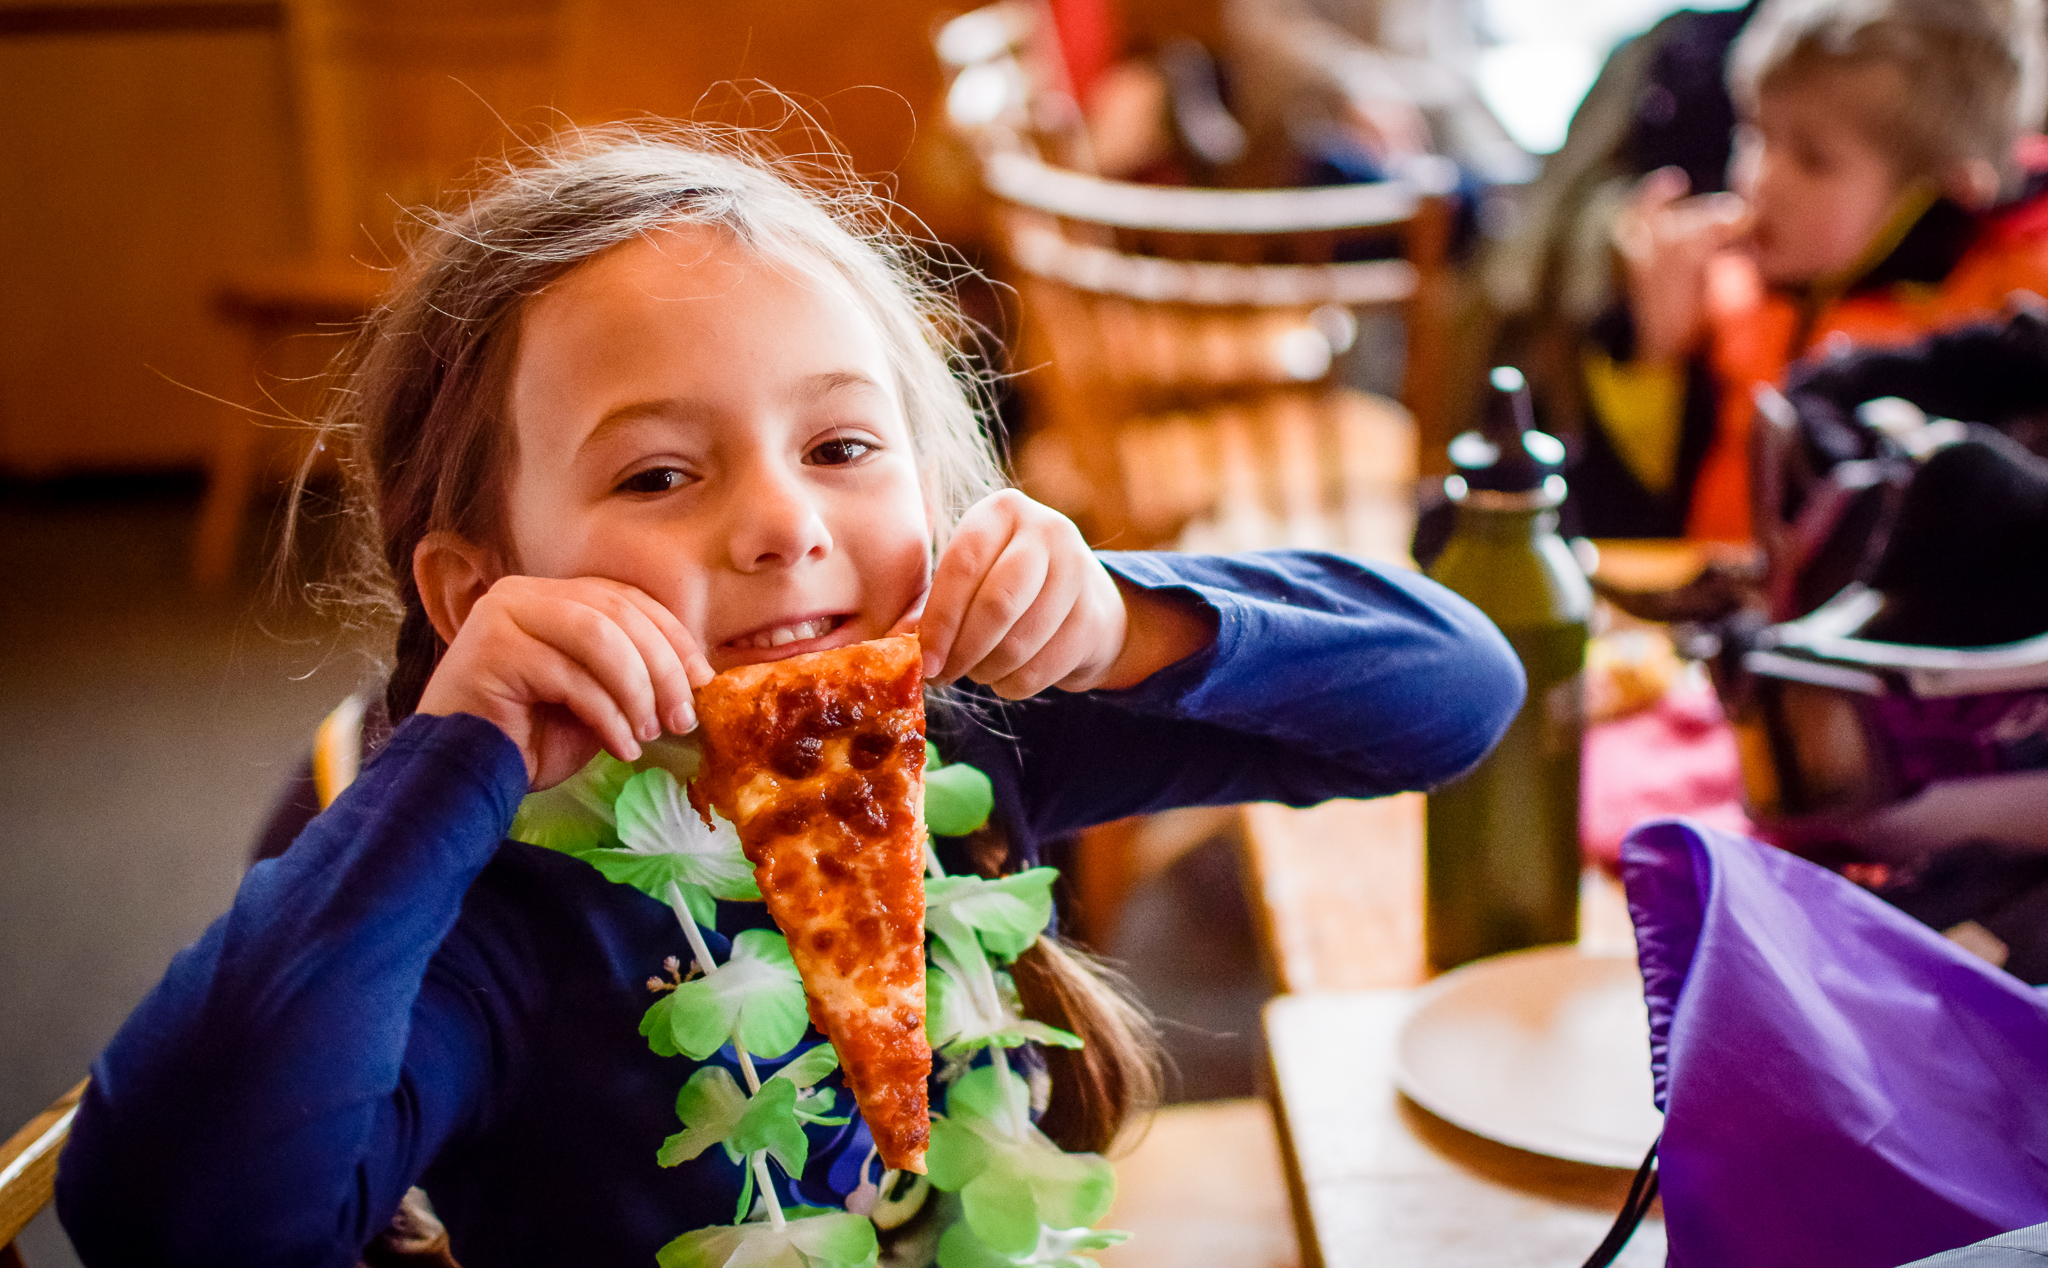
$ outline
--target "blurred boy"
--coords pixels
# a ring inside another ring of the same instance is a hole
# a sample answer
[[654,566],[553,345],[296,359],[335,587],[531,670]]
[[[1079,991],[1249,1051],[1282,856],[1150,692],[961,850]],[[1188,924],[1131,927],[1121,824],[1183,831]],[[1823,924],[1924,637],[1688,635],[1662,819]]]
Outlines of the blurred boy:
[[1756,385],[1781,381],[1789,364],[1819,348],[1905,343],[1934,330],[1995,316],[2013,289],[2048,290],[2048,183],[2020,163],[2022,141],[2041,121],[2044,44],[2038,0],[1769,0],[1731,52],[1729,81],[1741,118],[1729,193],[1687,199],[1684,175],[1672,168],[1649,175],[1615,230],[1630,306],[1598,324],[1584,370],[1594,419],[1573,484],[1584,531],[1594,535],[1741,539],[1749,536],[1748,437]]

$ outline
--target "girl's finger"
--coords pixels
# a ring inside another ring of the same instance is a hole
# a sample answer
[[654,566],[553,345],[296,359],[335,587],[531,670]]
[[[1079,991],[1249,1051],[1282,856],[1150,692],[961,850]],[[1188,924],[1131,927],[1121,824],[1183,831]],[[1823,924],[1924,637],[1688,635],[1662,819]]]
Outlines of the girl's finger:
[[561,596],[553,596],[512,609],[512,620],[524,634],[554,649],[584,669],[611,697],[627,720],[631,733],[651,737],[660,733],[654,688],[646,661],[631,638],[612,616],[589,602]]
[[1005,699],[1025,699],[1056,685],[1081,689],[1094,683],[1069,682],[1086,672],[1092,674],[1095,668],[1087,662],[1095,639],[1083,620],[1071,620],[1059,628],[1030,659],[1004,676],[985,684]]
[[700,687],[711,680],[714,673],[698,639],[687,630],[676,615],[644,591],[624,583],[610,582],[620,588],[654,623],[674,649],[683,667],[687,680],[692,687]]
[[1087,574],[1071,615],[1032,659],[992,686],[1001,694],[1014,699],[1034,695],[1052,685],[1077,692],[1098,686],[1121,652],[1126,631],[1121,595],[1114,580],[1092,559],[1096,573]]
[[939,680],[952,681],[976,669],[1028,614],[1041,595],[1049,574],[1049,558],[1040,543],[1019,535],[1010,542],[981,579],[950,646]]
[[662,728],[681,735],[695,728],[693,688],[709,681],[711,670],[695,640],[669,610],[637,587],[607,580],[602,583],[619,624],[636,644],[645,662],[655,694],[655,704]]
[[525,688],[535,701],[562,706],[595,735],[604,748],[619,760],[631,762],[642,756],[632,717],[620,706],[616,691],[590,670],[587,665],[556,646],[544,643],[542,653],[530,659],[524,672]]
[[1083,592],[1083,576],[1074,559],[1059,553],[1046,553],[1047,566],[1034,601],[1010,625],[993,648],[965,672],[976,681],[987,685],[1009,676],[1032,660],[1077,617],[1077,608]]
[[1669,165],[1652,171],[1642,178],[1637,185],[1636,205],[1648,209],[1660,209],[1686,196],[1690,189],[1690,179],[1685,169],[1675,165]]
[[1014,530],[1014,519],[991,507],[994,497],[971,509],[942,556],[935,571],[919,624],[925,676],[936,681],[950,662],[953,640],[984,576],[1007,545]]

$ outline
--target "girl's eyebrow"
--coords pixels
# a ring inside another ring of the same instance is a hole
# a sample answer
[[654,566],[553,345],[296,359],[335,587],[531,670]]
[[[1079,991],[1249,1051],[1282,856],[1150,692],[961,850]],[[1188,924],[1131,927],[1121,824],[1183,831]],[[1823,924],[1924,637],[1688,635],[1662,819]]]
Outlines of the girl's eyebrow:
[[[690,398],[666,397],[627,403],[609,410],[583,439],[578,448],[587,448],[622,427],[641,421],[676,421],[703,416],[709,412],[701,403]],[[792,396],[805,403],[813,403],[843,392],[886,394],[882,386],[869,374],[855,370],[832,370],[805,376],[796,383]]]
[[826,371],[808,376],[797,383],[796,395],[805,400],[818,400],[846,390],[882,392],[884,388],[868,374],[852,370]]
[[696,403],[682,398],[659,398],[625,404],[608,411],[596,424],[577,446],[579,450],[586,449],[621,428],[643,421],[679,421],[694,415],[700,416],[705,412]]

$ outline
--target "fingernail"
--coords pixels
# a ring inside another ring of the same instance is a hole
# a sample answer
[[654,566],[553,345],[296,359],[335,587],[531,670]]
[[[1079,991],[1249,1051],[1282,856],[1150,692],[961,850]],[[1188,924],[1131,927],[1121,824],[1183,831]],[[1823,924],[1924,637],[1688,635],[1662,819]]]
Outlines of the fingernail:
[[927,680],[936,678],[942,667],[942,660],[936,652],[926,652],[922,658],[922,667],[923,675]]
[[659,737],[662,730],[660,722],[655,718],[651,717],[642,723],[638,731],[638,739],[643,743],[652,741]]
[[697,721],[693,710],[686,706],[679,706],[674,712],[674,731],[678,734],[686,734],[696,729]]

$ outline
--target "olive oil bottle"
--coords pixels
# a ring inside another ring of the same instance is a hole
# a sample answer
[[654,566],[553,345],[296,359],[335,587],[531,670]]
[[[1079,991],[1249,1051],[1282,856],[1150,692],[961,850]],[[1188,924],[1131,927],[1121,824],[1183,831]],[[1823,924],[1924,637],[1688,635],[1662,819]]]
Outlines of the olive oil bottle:
[[1518,370],[1495,368],[1485,425],[1452,441],[1449,454],[1456,470],[1444,487],[1456,510],[1453,532],[1428,574],[1476,605],[1499,627],[1521,659],[1529,683],[1525,703],[1496,749],[1467,776],[1429,795],[1427,802],[1425,941],[1430,968],[1442,971],[1483,956],[1577,938],[1580,870],[1579,787],[1583,714],[1583,670],[1592,600],[1590,585],[1556,527],[1565,492],[1562,443],[1534,429],[1528,391]]

